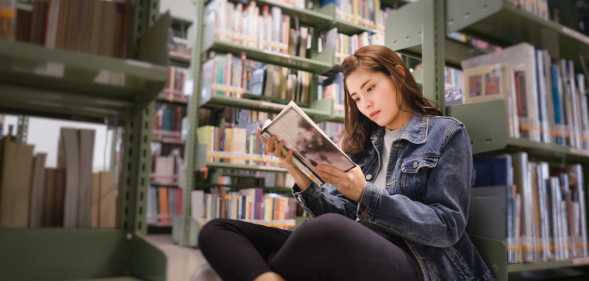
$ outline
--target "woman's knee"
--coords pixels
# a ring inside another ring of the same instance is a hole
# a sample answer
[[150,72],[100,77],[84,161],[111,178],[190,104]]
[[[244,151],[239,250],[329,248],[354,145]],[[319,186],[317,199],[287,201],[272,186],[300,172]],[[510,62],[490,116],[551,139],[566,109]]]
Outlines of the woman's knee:
[[198,245],[201,249],[209,243],[214,239],[219,236],[218,232],[222,230],[226,227],[227,223],[226,219],[215,218],[208,222],[203,226],[199,232],[198,237]]
[[345,230],[349,225],[354,223],[354,221],[342,215],[334,213],[329,213],[314,218],[304,223],[294,231],[294,235],[298,236],[302,240],[325,241],[326,238],[331,240],[336,239],[345,233]]

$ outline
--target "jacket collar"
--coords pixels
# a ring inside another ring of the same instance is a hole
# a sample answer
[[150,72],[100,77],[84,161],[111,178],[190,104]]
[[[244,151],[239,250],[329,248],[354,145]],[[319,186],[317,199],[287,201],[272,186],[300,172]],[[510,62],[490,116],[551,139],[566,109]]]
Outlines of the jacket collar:
[[[422,144],[426,141],[428,133],[428,122],[429,118],[420,114],[415,113],[405,127],[399,129],[400,131],[399,139],[404,139],[412,143],[417,144]],[[383,127],[379,127],[378,129],[374,131],[370,137],[370,139],[374,144],[378,146],[379,142],[377,142],[383,138],[385,132]]]

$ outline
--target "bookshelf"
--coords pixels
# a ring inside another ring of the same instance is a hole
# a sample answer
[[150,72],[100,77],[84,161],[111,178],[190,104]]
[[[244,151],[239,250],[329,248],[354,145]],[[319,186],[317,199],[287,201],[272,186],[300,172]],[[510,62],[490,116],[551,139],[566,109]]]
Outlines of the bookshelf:
[[132,59],[120,59],[104,57],[66,50],[50,49],[27,43],[0,40],[0,58],[3,62],[0,68],[0,111],[12,114],[56,118],[106,124],[124,128],[124,163],[120,164],[123,172],[120,179],[117,228],[107,229],[73,228],[0,228],[0,261],[3,265],[2,278],[8,280],[102,280],[166,280],[166,256],[144,238],[146,227],[143,216],[149,161],[149,135],[151,107],[165,81],[165,70],[163,60],[167,56],[165,43],[170,16],[159,17],[153,9],[160,1],[143,1],[135,4],[134,26],[128,35]]
[[[188,120],[191,120],[187,138],[185,166],[187,171],[184,176],[187,186],[184,190],[184,217],[174,221],[173,235],[175,241],[183,245],[195,246],[198,235],[198,230],[204,222],[191,219],[191,204],[189,199],[195,183],[195,174],[204,169],[208,170],[211,175],[223,170],[231,170],[256,171],[278,173],[286,173],[285,169],[268,166],[261,166],[220,162],[207,162],[203,155],[207,152],[198,142],[198,136],[197,131],[199,124],[197,116],[200,110],[207,109],[215,110],[226,108],[244,109],[270,113],[277,113],[285,107],[282,101],[260,99],[260,97],[253,97],[246,89],[227,89],[228,92],[237,93],[239,97],[214,95],[208,96],[201,95],[203,73],[201,67],[193,67],[192,77],[194,81],[194,92],[190,99],[188,107]],[[202,66],[208,54],[223,54],[228,53],[238,57],[243,54],[250,60],[307,72],[317,75],[324,73],[331,68],[336,59],[334,50],[326,50],[317,54],[317,38],[312,38],[311,54],[307,58],[262,50],[245,44],[239,44],[215,38],[205,38],[205,7],[212,1],[196,1],[197,16],[193,26],[197,26],[191,66]],[[337,32],[351,35],[368,31],[373,32],[375,28],[344,20],[337,15],[335,6],[330,5],[320,8],[318,5],[312,9],[307,9],[291,6],[282,1],[274,0],[253,0],[259,7],[266,5],[279,8],[282,14],[298,19],[301,24],[314,28],[316,32],[323,32],[337,27]],[[332,100],[316,100],[316,93],[311,92],[312,102],[303,110],[317,122],[327,121],[343,123],[343,114],[336,112]],[[404,1],[389,0],[382,4],[387,7],[399,5]],[[244,8],[247,3],[229,0],[229,3],[244,3]],[[215,85],[217,90],[222,89],[224,85]],[[311,84],[317,83],[314,78]]]
[[[152,146],[152,156],[155,163],[152,165],[153,173],[150,177],[147,211],[148,215],[148,234],[171,234],[172,224],[167,222],[167,217],[176,217],[179,209],[176,205],[182,204],[176,193],[182,194],[180,187],[181,168],[175,160],[171,162],[167,160],[176,157],[182,160],[185,143],[182,134],[189,98],[185,90],[187,86],[191,58],[190,35],[192,22],[178,11],[180,7],[190,11],[192,7],[184,7],[187,3],[165,3],[172,6],[167,7],[173,15],[171,29],[172,36],[168,43],[171,47],[168,53],[169,57],[168,72],[166,85],[162,92],[157,96],[155,117],[151,136]],[[160,199],[166,196],[166,200]]]
[[[452,106],[447,108],[444,104],[443,65],[460,65],[461,61],[480,54],[470,48],[448,39],[447,34],[456,31],[485,40],[500,46],[508,46],[523,42],[527,42],[538,48],[547,50],[553,58],[574,60],[577,70],[582,69],[580,57],[587,57],[589,50],[589,37],[517,7],[509,1],[503,0],[481,1],[469,1],[451,0],[441,1],[423,0],[415,3],[410,3],[400,8],[387,21],[386,45],[397,51],[410,53],[421,57],[424,64],[423,88],[424,94],[436,101],[439,107],[446,110],[447,115],[456,117],[466,125],[473,145],[473,153],[488,155],[513,152],[527,152],[530,157],[558,165],[580,163],[586,180],[588,171],[589,153],[572,147],[511,137],[508,128],[507,104],[502,100]],[[498,280],[520,280],[533,271],[564,271],[589,265],[587,258],[574,258],[552,261],[516,263],[512,264],[508,263],[507,223],[507,188],[473,188],[469,231],[472,239],[496,276]]]

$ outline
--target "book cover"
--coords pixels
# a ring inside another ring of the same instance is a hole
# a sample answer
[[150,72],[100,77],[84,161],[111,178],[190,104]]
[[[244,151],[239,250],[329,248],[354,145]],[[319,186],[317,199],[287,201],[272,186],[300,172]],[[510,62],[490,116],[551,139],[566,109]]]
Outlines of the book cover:
[[312,180],[318,184],[325,183],[315,171],[315,167],[320,163],[325,163],[330,164],[343,171],[348,171],[354,167],[355,163],[317,126],[317,124],[308,117],[301,108],[291,101],[272,121],[266,124],[262,130],[262,135],[266,137],[275,136],[284,141],[287,148],[293,151],[293,161],[296,166]]

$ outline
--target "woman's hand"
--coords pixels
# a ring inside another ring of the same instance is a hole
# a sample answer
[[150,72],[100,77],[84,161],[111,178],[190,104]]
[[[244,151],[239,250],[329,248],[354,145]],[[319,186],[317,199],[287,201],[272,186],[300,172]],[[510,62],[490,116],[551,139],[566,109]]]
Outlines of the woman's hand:
[[357,202],[361,197],[363,191],[366,185],[365,177],[360,167],[357,166],[347,172],[342,171],[330,164],[321,163],[316,166],[319,176],[325,181],[335,186],[337,190],[350,200]]
[[284,142],[279,140],[274,136],[269,138],[262,136],[259,130],[256,133],[258,139],[263,141],[265,150],[265,153],[272,154],[281,159],[281,163],[283,167],[287,169],[290,175],[294,178],[295,182],[300,189],[303,190],[307,189],[311,185],[311,180],[297,168],[292,159],[293,157],[293,152],[289,150],[284,146]]

